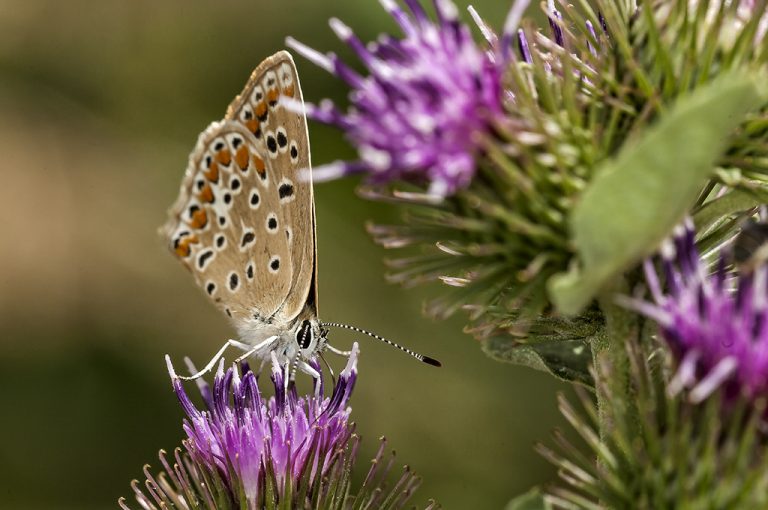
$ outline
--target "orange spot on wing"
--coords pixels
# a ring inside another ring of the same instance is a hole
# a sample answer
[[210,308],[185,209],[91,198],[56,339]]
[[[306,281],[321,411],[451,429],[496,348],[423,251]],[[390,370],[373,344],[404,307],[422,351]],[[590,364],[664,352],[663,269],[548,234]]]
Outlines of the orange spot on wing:
[[260,126],[259,122],[254,118],[253,118],[251,119],[250,119],[244,123],[247,128],[248,128],[250,132],[255,134],[259,131]]
[[241,170],[245,170],[248,166],[249,152],[246,146],[242,145],[237,151],[235,156],[235,160],[237,164]]
[[210,184],[206,183],[198,195],[199,200],[203,202],[210,203],[214,202],[214,196],[212,188]]
[[229,150],[227,149],[223,149],[216,154],[215,159],[220,163],[226,166],[230,164],[232,157],[231,159],[231,154]]
[[210,181],[216,183],[219,179],[219,169],[218,164],[214,161],[212,161],[207,171],[204,172],[204,176]]
[[190,222],[189,220],[189,224],[192,228],[199,229],[204,228],[207,224],[208,218],[207,220],[207,215],[206,211],[202,209],[198,209],[193,213]]
[[272,89],[267,92],[267,96],[269,104],[272,105],[276,104],[280,94],[278,89]]
[[265,163],[259,156],[255,155],[253,155],[253,159],[255,166],[256,169],[260,176],[264,176],[265,174]]
[[179,243],[179,244],[175,249],[175,254],[181,258],[185,258],[189,256],[191,252],[191,250],[189,246],[186,242],[183,241]]
[[289,97],[294,97],[295,91],[295,89],[293,85],[289,85],[283,89],[283,94]]
[[193,235],[190,235],[177,240],[174,252],[181,258],[185,258],[189,256],[191,252],[191,248],[190,245],[198,243],[199,241],[197,237]]
[[255,106],[254,111],[254,112],[256,116],[259,120],[263,119],[267,113],[267,110],[268,106],[266,102],[262,101]]

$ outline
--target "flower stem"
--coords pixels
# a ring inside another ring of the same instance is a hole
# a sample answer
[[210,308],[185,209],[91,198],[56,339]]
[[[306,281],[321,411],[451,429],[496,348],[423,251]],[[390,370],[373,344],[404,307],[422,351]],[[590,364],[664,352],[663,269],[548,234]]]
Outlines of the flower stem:
[[[639,341],[640,325],[637,314],[618,305],[614,300],[616,293],[626,294],[627,283],[622,279],[605,291],[597,301],[605,318],[605,328],[592,339],[593,362],[595,369],[595,384],[597,400],[599,428],[601,440],[606,442],[616,427],[626,427],[637,428],[638,420],[638,413],[631,383],[629,358],[626,343]],[[624,416],[619,416],[619,412]]]

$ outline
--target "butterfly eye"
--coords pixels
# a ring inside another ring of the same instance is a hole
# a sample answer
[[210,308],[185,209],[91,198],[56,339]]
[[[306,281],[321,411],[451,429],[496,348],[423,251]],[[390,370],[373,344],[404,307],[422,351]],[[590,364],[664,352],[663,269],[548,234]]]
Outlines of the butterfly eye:
[[312,342],[312,333],[311,324],[308,320],[304,320],[301,326],[296,334],[296,339],[301,349],[305,349],[309,348]]

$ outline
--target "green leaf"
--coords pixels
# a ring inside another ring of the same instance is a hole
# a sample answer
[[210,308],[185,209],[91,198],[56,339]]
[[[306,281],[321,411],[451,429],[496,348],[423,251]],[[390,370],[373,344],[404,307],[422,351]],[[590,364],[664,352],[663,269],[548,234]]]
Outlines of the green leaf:
[[570,228],[581,266],[573,265],[568,273],[555,274],[548,283],[550,296],[559,311],[566,314],[577,314],[616,276],[627,270],[652,253],[675,225],[681,221],[714,171],[716,163],[726,150],[730,135],[742,122],[746,113],[765,104],[767,91],[755,74],[731,73],[722,76],[681,99],[638,139],[628,142],[616,158],[604,163],[574,209],[571,217]]
[[758,188],[751,190],[733,190],[717,198],[706,203],[694,216],[694,221],[698,235],[704,234],[711,228],[721,220],[726,220],[735,214],[750,210],[760,205],[768,203],[768,190]]
[[592,387],[593,383],[589,370],[592,359],[591,350],[588,341],[583,339],[567,340],[559,339],[555,340],[529,341],[511,336],[495,336],[482,340],[482,347],[484,352],[494,360],[525,366],[546,372],[566,382],[576,382]]
[[516,497],[509,502],[505,508],[505,510],[551,510],[552,508],[550,504],[545,501],[544,496],[538,487],[534,487],[534,488],[523,494]]

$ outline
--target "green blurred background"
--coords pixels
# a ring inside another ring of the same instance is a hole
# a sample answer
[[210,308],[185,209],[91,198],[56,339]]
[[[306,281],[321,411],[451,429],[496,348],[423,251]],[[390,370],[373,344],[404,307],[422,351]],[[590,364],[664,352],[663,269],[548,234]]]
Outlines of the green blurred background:
[[[292,35],[311,46],[348,55],[326,25],[328,17],[340,16],[366,40],[396,28],[375,0],[231,0],[216,2],[172,0],[0,0],[0,235],[0,400],[0,509],[68,509],[115,508],[118,495],[130,495],[129,481],[140,476],[143,463],[155,464],[158,448],[172,449],[182,439],[181,412],[172,393],[162,357],[167,352],[179,361],[185,354],[202,364],[232,332],[225,320],[195,288],[191,278],[167,252],[155,233],[176,195],[186,159],[200,130],[221,115],[259,60],[283,47],[284,36]],[[356,338],[362,343],[361,375],[353,402],[353,415],[364,438],[361,467],[374,455],[378,436],[386,434],[401,463],[408,463],[425,478],[415,503],[434,497],[448,509],[503,508],[511,496],[555,476],[548,464],[532,451],[532,444],[562,422],[556,411],[554,392],[566,388],[544,374],[487,360],[474,340],[461,332],[463,317],[439,324],[420,317],[421,303],[440,288],[405,290],[384,284],[383,250],[373,245],[362,228],[365,220],[395,221],[399,212],[360,200],[354,194],[355,183],[348,180],[316,186],[322,317],[367,328],[443,360],[444,369],[429,368],[371,340],[334,331],[334,344],[347,347]],[[340,84],[301,58],[296,58],[306,99],[343,98]],[[311,125],[314,164],[353,155],[338,133],[322,126]],[[475,7],[499,28],[509,6],[507,2],[475,0]]]

